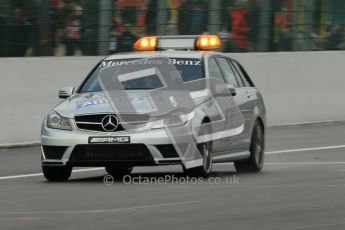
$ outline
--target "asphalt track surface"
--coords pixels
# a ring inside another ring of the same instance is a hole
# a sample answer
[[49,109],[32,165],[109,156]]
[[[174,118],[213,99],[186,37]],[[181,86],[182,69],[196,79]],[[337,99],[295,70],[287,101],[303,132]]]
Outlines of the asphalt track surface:
[[164,167],[136,168],[131,178],[141,176],[154,180],[161,177],[172,176],[179,178],[181,183],[171,182],[160,184],[126,184],[120,181],[108,186],[103,183],[105,171],[101,169],[74,172],[69,182],[60,183],[48,183],[40,173],[40,151],[38,147],[4,150],[0,150],[0,229],[81,229],[194,229],[289,230],[312,229],[345,230],[345,124],[338,123],[296,127],[286,127],[272,128],[268,130],[265,168],[260,174],[237,174],[232,164],[214,165],[212,176],[217,178],[217,184],[207,183],[197,185],[193,182],[183,183],[184,176],[180,167]]

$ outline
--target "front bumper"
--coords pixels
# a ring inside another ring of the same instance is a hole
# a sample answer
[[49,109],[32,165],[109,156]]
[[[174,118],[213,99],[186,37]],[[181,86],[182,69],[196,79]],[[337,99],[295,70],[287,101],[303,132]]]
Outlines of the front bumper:
[[[42,159],[42,165],[59,166],[69,164],[75,166],[105,166],[109,164],[117,164],[119,163],[133,166],[150,165],[181,164],[181,160],[174,148],[169,137],[164,129],[159,129],[143,131],[125,131],[109,133],[84,131],[76,130],[74,126],[72,131],[53,129],[46,127],[46,121],[44,121],[41,129]],[[109,136],[113,137],[120,136],[130,136],[130,144],[89,144],[89,137],[104,137]]]

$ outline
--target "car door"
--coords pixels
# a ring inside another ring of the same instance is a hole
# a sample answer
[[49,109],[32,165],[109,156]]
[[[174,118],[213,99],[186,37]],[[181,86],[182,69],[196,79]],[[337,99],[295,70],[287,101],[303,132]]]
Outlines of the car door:
[[255,118],[255,114],[254,114],[257,98],[256,89],[250,80],[247,80],[243,73],[243,69],[238,62],[233,60],[229,59],[228,60],[235,72],[237,78],[240,83],[240,87],[237,89],[238,95],[236,98],[236,102],[237,102],[240,109],[245,120],[244,131],[239,135],[234,138],[236,148],[241,149],[249,149],[251,137],[253,123]]
[[[238,77],[235,69],[231,65],[229,61],[226,57],[216,57],[216,60],[223,74],[226,85],[230,88],[235,88],[237,94],[232,97],[236,104],[239,108],[242,114],[244,121],[244,127],[248,126],[247,122],[251,112],[247,106],[249,98],[246,96],[246,92],[243,86],[244,86],[242,82]],[[247,143],[248,130],[244,129],[244,132],[238,135],[229,137],[224,141],[226,144],[224,150],[228,152],[228,151],[235,152],[240,151],[247,147]]]
[[[220,80],[225,83],[225,80],[222,72],[215,58],[211,57],[208,61],[208,67],[209,77],[215,78]],[[229,142],[229,138],[225,138],[223,139],[219,139],[214,141],[213,144],[213,150],[214,156],[217,156],[225,154],[225,153],[228,148],[230,144]],[[213,105],[211,106],[212,110],[208,112],[210,113],[219,115],[219,111],[217,106],[212,101]],[[216,120],[221,118],[217,117],[219,118],[215,118]]]

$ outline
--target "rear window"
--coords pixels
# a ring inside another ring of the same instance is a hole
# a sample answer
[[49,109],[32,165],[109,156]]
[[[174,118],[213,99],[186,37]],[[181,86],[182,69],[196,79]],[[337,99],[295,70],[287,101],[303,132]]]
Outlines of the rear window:
[[[202,63],[200,59],[192,58],[170,58],[170,63],[174,64],[181,77],[184,82],[187,82],[204,78],[203,71]],[[101,87],[99,83],[99,74],[100,70],[106,67],[114,65],[124,65],[129,62],[134,61],[139,59],[118,59],[116,60],[110,60],[102,61],[97,68],[94,69],[94,70],[80,88],[79,93],[89,92],[93,92],[102,91]],[[147,90],[152,89],[159,88],[163,86],[158,77],[154,75],[145,76],[145,77],[133,80],[122,82],[122,87],[126,90]]]

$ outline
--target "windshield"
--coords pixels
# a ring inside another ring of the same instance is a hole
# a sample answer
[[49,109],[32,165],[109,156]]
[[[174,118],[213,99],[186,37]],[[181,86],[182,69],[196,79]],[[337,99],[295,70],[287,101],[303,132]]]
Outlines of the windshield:
[[[187,82],[203,78],[202,64],[200,59],[192,58],[175,58],[170,58],[171,63],[173,63],[178,71],[183,81]],[[97,68],[94,69],[94,70],[80,88],[79,93],[92,92],[103,91],[99,83],[99,76],[100,70],[106,67],[117,65],[124,65],[129,62],[134,61],[139,59],[118,59],[116,60],[110,60],[102,61]],[[124,81],[121,82],[123,89],[128,90],[148,90],[163,87],[162,83],[157,75],[148,75],[140,78]]]

